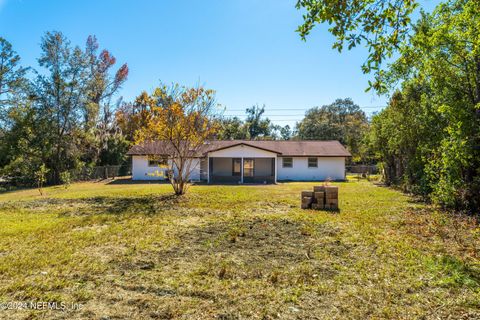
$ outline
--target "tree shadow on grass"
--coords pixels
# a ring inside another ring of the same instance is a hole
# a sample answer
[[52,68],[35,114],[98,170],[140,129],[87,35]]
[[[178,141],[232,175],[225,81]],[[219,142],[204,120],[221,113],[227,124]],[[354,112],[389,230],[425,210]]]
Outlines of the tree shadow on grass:
[[83,199],[79,200],[83,203],[95,209],[96,212],[116,215],[134,213],[138,214],[153,215],[172,208],[179,204],[179,197],[173,194],[168,195],[118,198],[116,197],[98,197]]
[[133,197],[97,197],[74,199],[70,198],[64,199],[60,198],[38,199],[30,201],[18,201],[1,204],[0,209],[19,209],[30,210],[36,213],[57,213],[63,216],[85,215],[108,214],[114,215],[131,214],[135,214],[154,215],[173,208],[177,206],[181,201],[179,197],[173,194],[166,194],[168,195]]
[[[163,180],[134,180],[133,181],[131,177],[118,177],[120,178],[111,179],[110,181],[106,182],[106,184],[111,185],[134,185],[151,184],[155,184],[166,185],[170,184],[169,181]],[[105,181],[107,180],[102,180]]]

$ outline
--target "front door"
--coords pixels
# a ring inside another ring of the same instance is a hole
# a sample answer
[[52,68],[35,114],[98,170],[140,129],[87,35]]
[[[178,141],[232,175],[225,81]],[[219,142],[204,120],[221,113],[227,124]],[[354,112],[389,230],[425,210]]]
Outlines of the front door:
[[246,158],[244,159],[243,172],[243,182],[246,183],[250,183],[254,182],[255,166],[255,160],[251,158]]

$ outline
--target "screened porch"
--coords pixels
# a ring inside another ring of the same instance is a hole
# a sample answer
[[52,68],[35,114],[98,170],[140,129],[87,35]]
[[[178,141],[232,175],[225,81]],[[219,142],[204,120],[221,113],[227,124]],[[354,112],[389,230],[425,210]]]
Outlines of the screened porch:
[[276,183],[276,165],[275,167],[276,159],[274,158],[238,158],[216,157],[210,157],[208,162],[209,182],[212,183],[231,183],[235,184],[248,183],[256,183],[260,184],[271,183]]

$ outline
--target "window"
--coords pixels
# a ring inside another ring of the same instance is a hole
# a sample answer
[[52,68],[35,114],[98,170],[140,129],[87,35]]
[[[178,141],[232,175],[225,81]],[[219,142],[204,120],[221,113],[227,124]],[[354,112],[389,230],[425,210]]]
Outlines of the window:
[[255,163],[254,159],[244,159],[244,177],[254,177],[254,171]]
[[168,166],[168,161],[167,157],[157,156],[149,156],[148,159],[148,166],[150,167],[154,167],[167,168]]
[[311,168],[317,168],[318,166],[318,158],[314,157],[310,158],[308,158],[308,167]]
[[237,158],[234,158],[232,162],[232,176],[240,176],[241,174],[241,159]]
[[293,166],[293,158],[282,158],[283,169],[284,168],[292,168]]

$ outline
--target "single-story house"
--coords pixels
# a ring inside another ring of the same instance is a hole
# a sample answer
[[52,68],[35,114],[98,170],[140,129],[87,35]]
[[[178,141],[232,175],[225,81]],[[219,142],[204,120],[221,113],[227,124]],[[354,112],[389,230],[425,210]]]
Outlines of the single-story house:
[[[345,158],[352,156],[339,141],[259,141],[237,140],[215,140],[206,142],[203,148],[193,158],[190,180],[195,181],[204,181],[210,183],[275,183],[282,180],[299,181],[345,180]],[[132,155],[132,180],[162,180],[167,178],[169,160],[168,147],[165,142],[158,141],[134,146],[129,150],[128,155]]]

